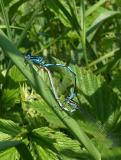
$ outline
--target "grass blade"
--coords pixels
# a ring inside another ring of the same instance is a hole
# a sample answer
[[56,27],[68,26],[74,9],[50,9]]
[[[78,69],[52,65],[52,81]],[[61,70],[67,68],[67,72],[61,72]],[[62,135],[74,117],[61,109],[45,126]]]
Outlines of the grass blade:
[[82,36],[82,44],[83,48],[82,46],[84,55],[86,66],[87,68],[88,66],[88,60],[86,50],[86,34],[85,21],[85,7],[84,0],[81,0],[80,6],[81,12],[81,22]]
[[85,14],[86,14],[86,18],[87,17],[93,13],[94,11],[98,9],[98,7],[99,7],[105,3],[105,0],[101,0],[99,1],[92,6],[87,10]]
[[36,7],[36,8],[32,15],[27,23],[25,28],[22,32],[20,37],[19,40],[16,45],[19,47],[24,39],[27,33],[27,32],[30,28],[32,24],[32,23],[36,16],[39,11],[40,7]]
[[3,0],[1,0],[0,3],[3,16],[5,23],[7,31],[8,36],[11,41],[12,39],[12,35],[9,23],[8,15],[5,9],[4,3]]

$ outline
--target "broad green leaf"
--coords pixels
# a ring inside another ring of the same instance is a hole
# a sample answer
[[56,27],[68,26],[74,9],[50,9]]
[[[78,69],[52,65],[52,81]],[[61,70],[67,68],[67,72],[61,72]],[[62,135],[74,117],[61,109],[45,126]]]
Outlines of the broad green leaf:
[[15,2],[11,7],[10,5],[9,12],[9,17],[11,18],[15,15],[18,10],[18,9],[22,4],[23,6],[26,1],[27,3],[27,0],[23,0]]
[[[22,82],[26,80],[22,73],[20,72],[16,66],[13,66],[10,70],[8,76],[11,78],[12,82],[13,80],[15,85],[15,82],[20,83],[18,82]],[[13,84],[9,84],[11,85]],[[13,87],[14,86],[12,86],[12,87]]]
[[[65,128],[64,124],[60,121],[56,115],[49,107],[41,98],[41,100],[33,102],[30,104],[30,110],[31,108],[36,111],[40,114],[40,117],[42,117],[48,122],[49,126],[53,127],[54,128],[63,128],[64,127]],[[39,122],[39,119],[38,120]]]
[[[108,137],[109,134],[111,136],[113,128],[115,131],[116,126],[118,126],[118,122],[120,119],[120,107],[121,103],[118,98],[117,96],[108,85],[100,76],[96,76],[92,73],[82,68],[81,71],[79,67],[75,67],[75,71],[78,76],[77,79],[77,85],[79,92],[79,102],[81,102],[80,107],[80,111],[85,115],[82,115],[86,120],[89,123],[80,122],[80,124],[86,132],[87,132],[95,137],[102,138],[105,142],[107,136],[107,141],[106,143],[108,148],[114,143],[115,143],[118,145],[118,141],[116,142],[115,139],[120,139],[120,135],[118,133],[116,137],[115,133],[112,138]],[[97,128],[97,134],[96,132],[96,127]],[[86,125],[88,126],[86,129]]]
[[104,121],[106,122],[111,113],[116,112],[119,110],[120,104],[117,97],[108,86],[100,76],[97,76],[97,77],[89,71],[87,71],[84,69],[82,67],[81,71],[80,68],[76,67],[75,66],[75,71],[78,76],[77,79],[77,86],[80,91],[79,93],[81,94],[81,92],[84,97],[85,95],[85,97],[88,102],[88,104],[86,101],[81,103],[85,103],[86,102],[88,106],[89,107],[91,112],[95,118],[100,119],[103,123]]
[[40,127],[42,128],[35,129],[32,131],[32,135],[31,136],[33,137],[31,137],[34,143],[35,141],[36,143],[36,144],[41,146],[42,148],[47,150],[47,149],[51,150],[56,153],[58,152],[55,146],[54,147],[55,139],[48,136],[47,137],[48,132],[49,134],[55,130],[53,130],[47,127]]
[[4,108],[3,113],[5,109],[7,111],[9,111],[12,107],[13,109],[14,105],[20,102],[20,101],[19,97],[20,99],[19,94],[19,89],[4,89],[4,90],[3,94],[1,98],[2,106]]
[[19,90],[20,83],[24,82],[25,80],[25,78],[18,69],[14,66],[9,70],[9,72],[7,76],[4,81],[4,87],[8,89],[4,89],[2,95],[0,99],[2,104],[3,112],[2,110],[3,114],[8,114],[4,112],[9,111],[11,110],[11,109],[15,107],[15,105],[19,103],[20,101],[20,94],[19,92],[20,88]]
[[[83,153],[88,160],[88,156],[89,156],[87,152],[86,152],[81,149],[79,144],[78,141],[74,140],[73,140],[65,135],[64,133],[58,132],[46,127],[41,127],[43,128],[34,129],[33,132],[34,137],[38,136],[38,140],[36,140],[36,143],[40,144],[42,148],[42,145],[45,150],[45,148],[49,148],[49,145],[51,148],[51,145],[55,146],[57,150],[56,152],[58,151],[61,158],[62,156],[62,159],[68,159],[66,160],[73,159],[83,158]],[[45,143],[42,144],[42,139],[41,141],[42,136],[44,138],[43,141],[45,138]],[[48,152],[50,150],[46,149],[47,154]],[[39,139],[40,136],[40,141]]]
[[44,159],[49,160],[61,160],[61,158],[59,154],[57,154],[51,150],[49,149],[44,148],[37,144],[38,143],[34,143],[32,144],[33,146],[35,151],[34,155],[36,155],[34,156],[41,160],[46,160]]
[[104,82],[103,77],[99,76],[96,76],[96,75],[91,72],[93,71],[87,70],[86,69],[82,67],[82,68],[76,66],[74,67],[73,68],[73,69],[77,76],[77,88],[81,89],[81,90],[85,95],[89,96],[93,95],[96,91],[96,90],[100,88],[103,82]]
[[48,160],[52,160],[51,159],[50,155],[48,155],[46,150],[40,146],[35,143],[34,146],[35,149],[37,153],[36,153],[38,158],[41,160],[46,160],[44,159]]
[[13,147],[4,151],[1,151],[0,154],[0,160],[9,160],[7,159],[12,160],[19,160],[20,158],[20,156],[16,149]]
[[18,126],[19,125],[10,120],[0,119],[0,132],[5,133],[3,134],[8,134],[9,136],[14,137],[18,135],[21,131],[20,127]]

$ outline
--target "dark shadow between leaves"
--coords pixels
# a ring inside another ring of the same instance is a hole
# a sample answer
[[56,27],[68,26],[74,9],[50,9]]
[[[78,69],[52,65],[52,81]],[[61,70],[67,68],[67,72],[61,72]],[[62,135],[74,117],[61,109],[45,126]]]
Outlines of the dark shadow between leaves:
[[[120,139],[120,134],[119,134],[115,132],[113,134],[113,132],[119,123],[120,115],[120,109],[121,103],[116,93],[114,93],[112,89],[107,83],[103,83],[101,87],[97,89],[95,93],[90,96],[85,95],[82,91],[79,91],[80,94],[83,94],[84,98],[85,97],[89,104],[85,103],[82,104],[78,98],[80,108],[78,112],[72,116],[78,121],[79,120],[90,123],[91,125],[91,123],[99,129],[101,133],[102,130],[106,137],[110,139],[112,143],[112,147],[116,147],[121,146],[121,143],[117,142],[117,138]],[[110,118],[112,118],[111,120],[110,122]]]
[[[60,151],[60,155],[61,154],[71,159],[76,158],[78,160],[94,160],[94,158],[87,152],[81,151],[80,153],[72,150],[70,149],[62,149],[64,150]],[[81,154],[81,152],[82,152],[82,153]]]

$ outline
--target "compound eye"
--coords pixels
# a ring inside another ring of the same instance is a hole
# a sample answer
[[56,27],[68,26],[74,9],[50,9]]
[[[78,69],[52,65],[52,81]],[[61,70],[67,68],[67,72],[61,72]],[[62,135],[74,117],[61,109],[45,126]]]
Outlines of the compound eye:
[[31,54],[29,53],[25,55],[25,59],[29,59],[28,60],[31,58]]

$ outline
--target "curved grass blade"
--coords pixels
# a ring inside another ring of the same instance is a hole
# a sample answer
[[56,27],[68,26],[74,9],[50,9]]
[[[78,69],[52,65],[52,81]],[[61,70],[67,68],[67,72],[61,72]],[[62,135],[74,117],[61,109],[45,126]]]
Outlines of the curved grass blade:
[[94,37],[98,31],[101,26],[106,22],[111,19],[116,18],[116,17],[121,18],[121,13],[118,11],[109,11],[102,13],[94,22],[90,28],[88,29],[87,34],[88,40],[91,41]]
[[92,14],[93,14],[94,11],[98,9],[98,7],[99,7],[105,3],[105,0],[101,0],[99,1],[92,6],[90,7],[89,8],[86,12],[85,15],[86,13],[86,17],[87,17]]

